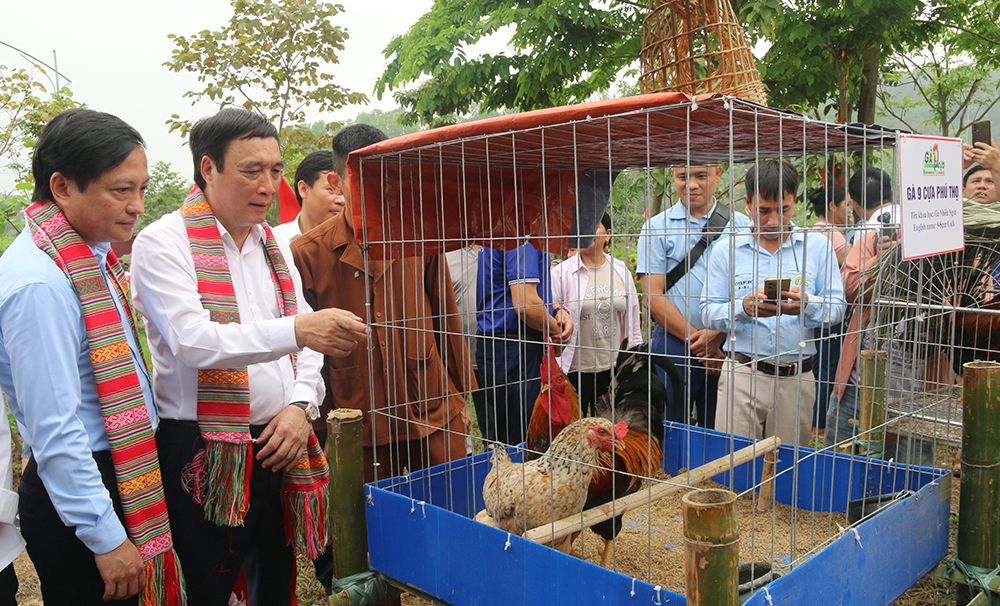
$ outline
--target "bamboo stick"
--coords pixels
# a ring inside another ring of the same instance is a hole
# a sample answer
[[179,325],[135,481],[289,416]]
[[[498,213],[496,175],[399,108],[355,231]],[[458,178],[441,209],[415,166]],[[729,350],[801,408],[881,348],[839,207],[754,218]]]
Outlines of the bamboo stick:
[[860,377],[859,394],[860,398],[859,413],[859,432],[855,442],[858,454],[881,458],[884,439],[885,407],[885,372],[887,352],[883,350],[876,351],[864,350],[859,353],[860,358],[859,371]]
[[970,601],[967,606],[988,606],[990,603],[990,597],[988,593],[984,592],[980,592],[977,596]]
[[330,469],[330,505],[331,551],[333,555],[334,577],[343,578],[368,570],[367,551],[367,534],[365,516],[364,477],[362,445],[362,411],[353,409],[333,409],[328,416],[328,458]]
[[774,481],[774,476],[777,459],[777,452],[772,452],[765,455],[756,509],[761,512],[770,511],[773,507]]
[[738,602],[739,537],[735,505],[737,495],[729,490],[710,489],[690,492],[682,497],[686,588],[687,601],[690,606],[736,606]]
[[[1000,441],[996,437],[1000,432],[1000,363],[976,361],[964,364],[963,403],[963,433],[961,463],[962,476],[956,558],[967,565],[990,570],[1000,565],[1000,518],[996,512],[996,504],[1000,498]],[[971,588],[960,584],[956,604],[966,604],[971,598]]]
[[596,524],[624,514],[629,511],[648,504],[675,492],[686,490],[715,476],[768,453],[776,451],[781,445],[779,437],[773,436],[734,452],[731,456],[726,455],[690,471],[685,475],[688,485],[682,485],[661,483],[594,508],[528,531],[523,535],[526,539],[541,543],[551,543]]

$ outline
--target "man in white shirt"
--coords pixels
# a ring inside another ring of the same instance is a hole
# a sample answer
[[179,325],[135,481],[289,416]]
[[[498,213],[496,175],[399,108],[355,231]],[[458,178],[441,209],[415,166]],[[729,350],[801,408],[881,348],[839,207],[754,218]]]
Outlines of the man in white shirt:
[[868,167],[863,171],[858,171],[852,177],[848,185],[848,199],[858,220],[853,235],[852,246],[865,231],[873,229],[880,229],[884,227],[898,227],[900,223],[900,216],[899,205],[893,203],[891,188],[891,177],[883,170],[873,167]]
[[344,197],[336,192],[327,177],[333,169],[333,157],[331,151],[318,151],[310,154],[299,164],[294,177],[293,188],[301,210],[294,220],[280,225],[274,229],[274,234],[283,236],[288,243],[329,219],[338,216],[344,209],[346,202]]
[[[284,239],[275,239],[263,222],[280,183],[282,164],[275,127],[260,117],[242,109],[228,108],[195,124],[189,135],[197,185],[181,208],[145,228],[133,247],[132,268],[136,307],[147,320],[147,334],[154,365],[154,388],[161,420],[157,441],[173,535],[187,583],[189,605],[226,605],[241,568],[246,576],[250,605],[290,605],[294,582],[294,548],[286,544],[283,502],[315,442],[309,423],[316,418],[325,391],[320,373],[322,354],[338,357],[351,352],[367,335],[365,325],[353,314],[332,308],[313,313],[301,295],[301,282]],[[325,460],[315,486],[325,482]]]

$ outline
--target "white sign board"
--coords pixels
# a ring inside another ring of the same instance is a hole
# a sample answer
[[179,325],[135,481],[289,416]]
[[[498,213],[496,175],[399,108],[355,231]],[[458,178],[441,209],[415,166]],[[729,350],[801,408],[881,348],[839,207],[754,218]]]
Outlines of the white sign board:
[[902,245],[904,259],[912,259],[964,249],[964,232],[962,182],[962,141],[958,139],[912,135],[900,135],[898,147],[900,187]]

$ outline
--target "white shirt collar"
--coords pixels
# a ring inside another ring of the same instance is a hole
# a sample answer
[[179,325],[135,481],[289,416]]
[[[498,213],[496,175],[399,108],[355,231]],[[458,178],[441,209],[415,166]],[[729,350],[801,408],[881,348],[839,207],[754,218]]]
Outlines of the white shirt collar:
[[[247,243],[252,242],[256,244],[265,242],[266,234],[261,224],[256,224],[251,227],[244,245],[245,247]],[[216,217],[215,220],[221,237],[224,243],[227,243],[236,250],[240,250],[235,244],[235,240],[222,223]]]

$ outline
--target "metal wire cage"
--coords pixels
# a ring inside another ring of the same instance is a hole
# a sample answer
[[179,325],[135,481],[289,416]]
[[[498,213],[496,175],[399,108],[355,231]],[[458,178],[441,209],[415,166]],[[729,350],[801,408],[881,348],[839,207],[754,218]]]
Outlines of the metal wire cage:
[[[394,426],[390,460],[376,460],[375,482],[365,487],[371,566],[452,604],[593,603],[595,594],[608,604],[682,599],[683,583],[669,573],[682,538],[671,511],[654,506],[655,498],[692,489],[710,478],[739,495],[747,525],[740,539],[741,559],[791,571],[768,586],[773,601],[801,599],[813,604],[888,603],[916,581],[947,550],[948,522],[946,473],[908,461],[856,454],[856,432],[815,449],[804,439],[789,440],[766,460],[764,441],[693,425],[700,420],[687,410],[680,422],[665,424],[662,443],[646,442],[646,454],[662,449],[654,468],[612,471],[627,476],[630,494],[615,488],[604,518],[624,516],[609,547],[598,542],[581,507],[567,518],[543,507],[544,524],[500,530],[472,521],[484,508],[484,481],[492,465],[480,430],[489,420],[480,413],[472,424],[474,393],[465,393],[465,410],[430,416],[449,377],[455,326],[440,307],[417,308],[405,320],[393,311],[413,303],[390,297],[369,301],[366,319],[383,344],[370,347],[371,368],[407,368],[406,387],[393,393],[398,377],[368,376],[370,392],[386,393],[388,404],[367,410],[373,426]],[[586,248],[605,209],[614,218],[609,252],[634,272],[636,244],[648,219],[647,200],[669,180],[669,167],[724,166],[716,194],[719,202],[741,211],[745,168],[765,158],[789,158],[803,174],[806,188],[826,179],[825,168],[853,157],[892,170],[897,133],[882,128],[824,123],[729,96],[663,93],[526,113],[452,126],[389,140],[353,153],[348,160],[355,231],[367,272],[397,281],[393,290],[431,289],[444,301],[459,291],[419,275],[384,270],[400,260],[453,254],[452,281],[483,267],[469,247],[508,251],[527,243],[557,258],[570,258],[571,249]],[[462,437],[466,448],[452,449],[448,461],[429,469],[403,436],[427,436],[444,431]],[[918,451],[925,440],[935,447],[943,439],[895,420],[919,421],[921,412],[938,428],[943,417],[920,403],[866,429],[885,429],[894,422]],[[886,382],[905,395],[952,386],[903,384],[921,353],[888,365]],[[474,335],[476,321],[467,321],[463,333],[479,348],[498,348],[525,340],[526,333]],[[883,314],[890,304],[877,298],[864,302],[882,333],[899,323]],[[572,558],[551,549],[566,529],[581,531],[573,546],[584,558]],[[803,330],[796,346],[821,345],[841,336]],[[502,443],[516,461],[543,453]],[[848,518],[852,502],[866,497],[876,505]],[[643,307],[640,328],[646,341],[655,322]],[[806,223],[804,194],[795,198],[797,226]],[[897,338],[918,349],[927,338],[919,334]],[[406,351],[406,359],[390,365],[384,358],[392,351]],[[916,304],[926,309],[934,297],[921,291]],[[434,418],[469,418],[444,428]],[[526,425],[532,412],[529,401],[519,421]],[[627,346],[611,345],[609,353],[616,358]],[[731,237],[719,242],[724,252],[735,246]],[[523,494],[530,490],[526,476],[516,485]],[[701,232],[694,228],[680,236],[697,240]],[[702,363],[689,357],[677,363],[693,367]],[[807,242],[825,242],[813,229]],[[394,340],[406,343],[401,349],[384,346]],[[427,362],[438,353],[446,365]],[[850,587],[866,587],[849,599]],[[768,492],[779,505],[768,507]]]

